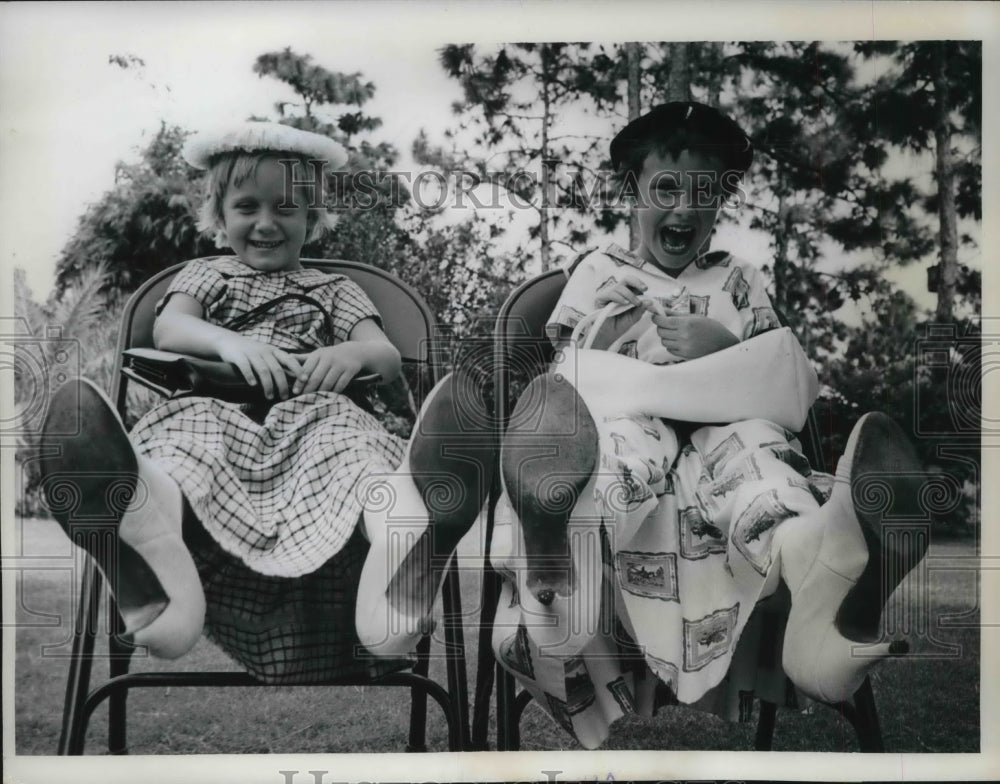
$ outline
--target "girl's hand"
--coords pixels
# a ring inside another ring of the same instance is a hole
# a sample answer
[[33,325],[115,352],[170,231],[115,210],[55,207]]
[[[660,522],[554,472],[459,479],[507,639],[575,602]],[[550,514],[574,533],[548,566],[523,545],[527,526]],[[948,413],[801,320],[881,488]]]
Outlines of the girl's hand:
[[348,385],[365,367],[365,358],[362,346],[357,343],[347,342],[333,346],[329,346],[314,350],[306,356],[293,388],[294,395],[318,391],[343,392]]
[[645,283],[635,276],[626,275],[617,283],[605,289],[600,290],[595,296],[595,307],[601,308],[610,303],[638,306],[642,305],[637,295],[644,294],[648,287]]
[[214,349],[221,360],[230,362],[238,367],[249,385],[255,385],[259,382],[267,398],[272,400],[276,395],[282,399],[287,399],[290,394],[289,375],[294,377],[301,372],[301,365],[296,358],[282,350],[267,344],[236,333],[230,333],[215,340]]
[[735,345],[740,342],[738,338],[720,323],[705,316],[692,314],[679,314],[668,310],[665,315],[654,315],[652,321],[657,328],[657,332],[662,344],[673,354],[686,360],[704,356]]

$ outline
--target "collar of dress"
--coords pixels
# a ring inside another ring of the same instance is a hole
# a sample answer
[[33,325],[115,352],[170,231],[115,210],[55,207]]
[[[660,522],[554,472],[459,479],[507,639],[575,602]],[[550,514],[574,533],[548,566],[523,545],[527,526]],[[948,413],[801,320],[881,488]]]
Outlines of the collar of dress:
[[254,269],[243,263],[235,256],[222,256],[211,259],[210,263],[227,278],[240,277],[253,277],[263,275],[282,277],[290,283],[303,290],[307,290],[315,287],[319,284],[330,282],[340,279],[344,276],[333,273],[328,273],[317,269],[303,268],[295,270],[268,272]]
[[605,255],[617,261],[645,271],[670,277],[675,280],[680,277],[692,266],[701,269],[717,265],[729,258],[730,254],[725,251],[709,251],[694,258],[685,268],[680,271],[676,277],[669,276],[657,266],[648,262],[635,253],[625,249],[615,243],[610,243],[604,251]]

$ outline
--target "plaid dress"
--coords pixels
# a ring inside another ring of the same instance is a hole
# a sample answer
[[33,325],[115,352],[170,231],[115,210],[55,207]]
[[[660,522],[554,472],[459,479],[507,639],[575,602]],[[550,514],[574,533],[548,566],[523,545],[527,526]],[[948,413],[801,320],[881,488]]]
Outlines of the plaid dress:
[[[377,419],[340,394],[319,391],[276,402],[258,419],[239,406],[208,398],[184,398],[163,403],[141,418],[130,433],[138,452],[162,465],[177,483],[206,534],[190,544],[207,595],[206,632],[254,675],[275,682],[292,682],[368,671],[368,664],[355,660],[354,609],[358,579],[368,545],[355,529],[363,510],[364,478],[393,471],[403,458],[405,443],[384,430]],[[238,328],[242,334],[292,352],[303,352],[347,340],[354,326],[364,318],[381,319],[364,291],[346,277],[306,269],[267,273],[254,270],[231,256],[191,262],[175,277],[156,309],[158,313],[173,293],[184,292],[202,303],[206,321],[223,326],[269,301],[290,294],[312,298],[332,317],[332,335],[322,311],[293,297]]]
[[[631,713],[651,714],[658,702],[681,701],[733,718],[747,717],[755,690],[781,702],[784,679],[776,660],[764,678],[758,678],[757,627],[743,635],[756,602],[773,591],[779,576],[770,550],[774,530],[783,520],[815,510],[830,493],[832,478],[812,471],[792,433],[768,421],[752,420],[717,426],[699,426],[646,416],[608,417],[598,422],[600,461],[593,483],[594,515],[571,521],[570,542],[580,581],[565,619],[539,617],[545,609],[521,607],[524,586],[518,557],[525,551],[519,523],[506,496],[498,505],[491,560],[505,578],[492,641],[498,659],[560,724],[588,749],[603,743],[615,718]],[[548,324],[551,334],[574,325],[594,308],[595,293],[627,273],[647,282],[647,294],[673,310],[710,316],[744,340],[779,325],[758,271],[723,252],[703,255],[673,279],[627,251],[614,246],[585,258],[571,276]],[[660,346],[653,325],[639,322],[611,344],[610,351],[661,364],[678,360]]]

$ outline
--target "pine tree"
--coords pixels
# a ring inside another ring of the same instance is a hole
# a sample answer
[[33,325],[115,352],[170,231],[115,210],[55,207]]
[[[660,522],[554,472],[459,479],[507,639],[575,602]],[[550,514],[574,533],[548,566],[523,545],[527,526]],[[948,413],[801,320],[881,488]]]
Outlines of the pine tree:
[[514,204],[533,210],[537,218],[529,230],[531,245],[521,252],[539,257],[542,271],[549,269],[558,259],[556,246],[565,247],[574,255],[589,237],[589,221],[577,221],[573,216],[586,212],[591,192],[580,191],[580,177],[558,175],[563,164],[578,172],[599,173],[594,157],[606,141],[606,134],[581,132],[578,122],[567,121],[567,111],[581,112],[581,99],[590,97],[590,106],[616,100],[615,89],[596,75],[610,63],[600,52],[594,55],[589,44],[561,43],[523,43],[502,45],[495,50],[480,53],[473,44],[445,46],[441,52],[441,64],[447,74],[461,83],[465,99],[452,107],[460,120],[458,129],[445,135],[451,143],[468,130],[473,131],[476,151],[465,150],[458,163],[504,189]]
[[956,302],[962,297],[975,303],[977,284],[975,273],[959,263],[958,254],[962,248],[976,249],[974,237],[958,234],[959,219],[981,220],[981,178],[982,46],[978,41],[922,41],[904,44],[889,42],[859,44],[856,49],[868,58],[880,56],[895,68],[879,80],[874,92],[879,118],[879,132],[890,142],[914,153],[934,153],[933,171],[936,189],[928,194],[916,194],[913,200],[928,214],[935,216],[938,227],[938,264],[931,269],[929,284],[938,297],[935,315],[940,323],[953,322]]

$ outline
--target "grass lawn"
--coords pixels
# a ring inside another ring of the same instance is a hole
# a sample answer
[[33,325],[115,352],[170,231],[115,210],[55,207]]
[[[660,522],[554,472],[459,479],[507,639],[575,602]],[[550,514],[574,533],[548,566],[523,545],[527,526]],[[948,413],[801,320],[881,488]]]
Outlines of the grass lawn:
[[[135,754],[390,752],[405,749],[409,702],[405,688],[272,687],[244,689],[138,689],[129,696],[129,748]],[[978,752],[980,659],[977,575],[969,563],[975,552],[972,543],[947,541],[933,544],[921,580],[910,578],[892,600],[902,607],[929,609],[912,613],[911,656],[883,662],[871,675],[886,747],[891,752]],[[18,576],[15,678],[16,748],[18,754],[54,754],[57,748],[67,669],[75,579],[72,548],[55,523],[45,520],[19,521],[21,566]],[[732,724],[686,707],[667,708],[651,720],[630,717],[616,724],[607,749],[752,750],[754,724]],[[804,711],[779,710],[774,749],[793,751],[857,751],[852,728],[832,710],[817,704]],[[579,749],[578,745],[534,704],[528,706],[520,726],[523,750]],[[471,571],[462,573],[462,590],[467,611],[466,638],[470,689],[474,690],[479,577]],[[236,669],[222,652],[203,639],[191,653],[170,669]],[[446,725],[434,702],[429,703],[428,745],[431,750],[447,750]],[[96,754],[106,751],[106,707],[95,712],[87,739],[87,753]],[[136,658],[132,671],[165,669],[162,662]],[[444,684],[444,665],[434,662],[430,674]],[[107,676],[104,662],[94,667],[94,684]],[[462,547],[475,550],[474,536]]]

